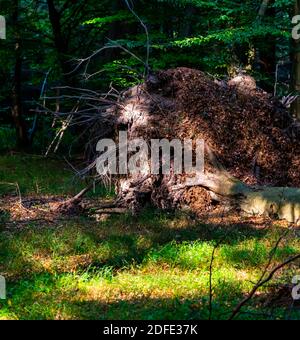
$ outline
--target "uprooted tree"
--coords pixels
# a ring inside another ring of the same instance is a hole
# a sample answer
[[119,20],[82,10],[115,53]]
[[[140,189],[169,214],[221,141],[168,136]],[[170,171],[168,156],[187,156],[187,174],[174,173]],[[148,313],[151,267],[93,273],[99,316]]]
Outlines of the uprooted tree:
[[86,91],[80,98],[85,105],[91,101],[99,103],[96,112],[90,113],[90,107],[71,114],[78,123],[92,122],[92,138],[91,147],[95,148],[97,140],[104,137],[117,138],[119,131],[127,131],[129,140],[142,138],[150,143],[151,139],[201,139],[205,141],[205,171],[191,178],[185,174],[152,175],[142,172],[138,174],[114,177],[117,195],[116,206],[126,208],[136,213],[148,202],[161,209],[175,209],[188,208],[198,213],[207,212],[217,206],[237,210],[246,214],[263,215],[283,219],[296,223],[300,221],[300,152],[299,127],[293,118],[281,103],[256,87],[255,82],[251,77],[241,76],[229,82],[217,81],[199,71],[185,68],[179,68],[174,70],[162,71],[150,75],[147,81],[120,94],[113,89],[105,96]]

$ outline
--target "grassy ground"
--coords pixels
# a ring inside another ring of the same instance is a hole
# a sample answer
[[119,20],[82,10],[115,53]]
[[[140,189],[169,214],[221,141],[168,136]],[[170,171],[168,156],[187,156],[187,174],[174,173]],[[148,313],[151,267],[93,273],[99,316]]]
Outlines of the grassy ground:
[[[0,272],[7,280],[7,300],[0,300],[0,319],[207,319],[209,315],[209,270],[212,252],[215,244],[222,240],[216,251],[212,277],[213,289],[212,317],[216,319],[226,319],[236,304],[250,291],[268,261],[271,249],[285,230],[283,224],[250,219],[213,218],[200,221],[185,214],[173,214],[147,209],[137,218],[126,215],[103,217],[98,221],[88,216],[58,217],[50,221],[31,218],[21,220],[15,219],[5,202],[16,198],[15,187],[12,183],[18,183],[23,200],[33,197],[56,197],[75,193],[83,184],[76,181],[66,165],[60,162],[20,155],[0,157],[0,193],[1,197],[0,216]],[[238,319],[300,319],[300,309],[291,300],[290,287],[294,274],[299,274],[299,262],[281,270],[266,287],[261,288],[254,298],[242,311]],[[275,254],[272,266],[300,252],[299,231],[294,227],[284,238]],[[97,195],[106,196],[105,190],[100,190]]]

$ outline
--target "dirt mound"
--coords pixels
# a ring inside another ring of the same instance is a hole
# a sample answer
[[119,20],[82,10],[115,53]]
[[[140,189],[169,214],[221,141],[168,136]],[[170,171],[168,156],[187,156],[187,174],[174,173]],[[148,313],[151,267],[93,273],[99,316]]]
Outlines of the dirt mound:
[[249,87],[249,81],[245,81],[245,87],[242,82],[218,82],[199,71],[186,68],[179,68],[172,70],[158,72],[155,84],[147,83],[147,91],[152,99],[151,108],[151,113],[160,116],[159,120],[154,120],[150,129],[153,133],[153,126],[160,138],[202,138],[208,144],[225,168],[233,175],[248,184],[253,184],[300,187],[300,138],[293,138],[292,134],[294,123],[292,118],[285,108],[277,101],[272,100],[269,95],[261,90],[254,88],[253,83]]
[[[152,139],[203,139],[206,145],[205,174],[197,184],[189,185],[193,188],[180,189],[185,181],[186,175],[171,175],[132,176],[117,179],[118,203],[136,212],[148,201],[160,208],[167,209],[186,205],[198,213],[207,212],[217,201],[228,204],[228,200],[248,213],[260,214],[265,213],[286,217],[288,209],[292,211],[292,215],[298,216],[298,190],[293,190],[285,195],[284,188],[288,186],[293,187],[300,187],[300,133],[292,117],[279,101],[274,100],[265,92],[256,88],[254,79],[244,76],[231,82],[218,81],[197,70],[185,68],[178,68],[158,72],[145,83],[132,88],[125,92],[117,103],[107,111],[115,125],[116,132],[127,130],[129,139],[142,138],[150,143]],[[222,174],[216,175],[216,162],[224,170]],[[264,190],[265,186],[276,186],[275,190]],[[245,201],[241,206],[241,195]],[[285,199],[290,200],[287,206]],[[296,220],[289,216],[289,220]]]

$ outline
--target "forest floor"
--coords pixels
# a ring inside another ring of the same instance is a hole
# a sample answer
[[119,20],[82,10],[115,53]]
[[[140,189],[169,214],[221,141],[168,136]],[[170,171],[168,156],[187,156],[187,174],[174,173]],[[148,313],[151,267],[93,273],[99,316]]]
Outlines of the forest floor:
[[[137,217],[126,215],[100,216],[89,215],[59,216],[50,213],[51,204],[71,196],[84,186],[74,176],[66,163],[27,155],[5,155],[0,157],[0,274],[7,279],[7,300],[0,300],[0,319],[199,319],[209,319],[209,284],[211,259],[215,244],[220,243],[216,250],[212,273],[213,298],[212,319],[227,319],[233,309],[249,292],[260,276],[269,260],[273,248],[280,236],[288,230],[286,223],[257,218],[238,218],[234,216],[212,216],[199,220],[187,213],[169,213],[147,208]],[[270,282],[259,290],[237,317],[241,319],[300,319],[300,304],[293,302],[291,295],[293,275],[299,274],[299,263],[295,263],[280,270]],[[271,267],[300,252],[300,228],[290,226],[290,232],[285,235],[274,255]],[[90,205],[97,205],[98,199],[111,199],[112,193],[101,187],[87,198]]]

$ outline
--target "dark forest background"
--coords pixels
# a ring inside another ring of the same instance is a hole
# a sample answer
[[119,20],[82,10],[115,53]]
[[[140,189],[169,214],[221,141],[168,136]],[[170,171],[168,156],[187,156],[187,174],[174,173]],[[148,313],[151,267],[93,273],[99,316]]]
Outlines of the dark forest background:
[[[53,116],[43,113],[45,106],[54,112],[58,110],[62,112],[70,110],[67,101],[61,102],[59,90],[53,88],[61,86],[92,89],[102,92],[107,91],[110,85],[118,89],[123,89],[141,81],[145,75],[145,65],[152,72],[159,69],[165,69],[183,66],[200,69],[220,79],[227,79],[242,73],[247,73],[255,78],[259,87],[279,97],[296,94],[300,77],[299,54],[297,50],[297,41],[292,39],[292,17],[298,13],[299,1],[287,0],[248,0],[244,1],[230,0],[203,1],[199,0],[138,0],[132,1],[116,0],[111,1],[75,0],[1,0],[0,13],[7,19],[7,40],[0,40],[0,123],[1,149],[14,148],[44,152],[61,125],[60,121],[53,121]],[[65,134],[62,143],[62,149],[75,142],[71,131]],[[77,67],[80,60],[90,56],[102,47],[106,47],[91,59],[86,69],[86,62]],[[294,113],[299,115],[298,100],[291,106]],[[51,100],[47,97],[57,97]]]

